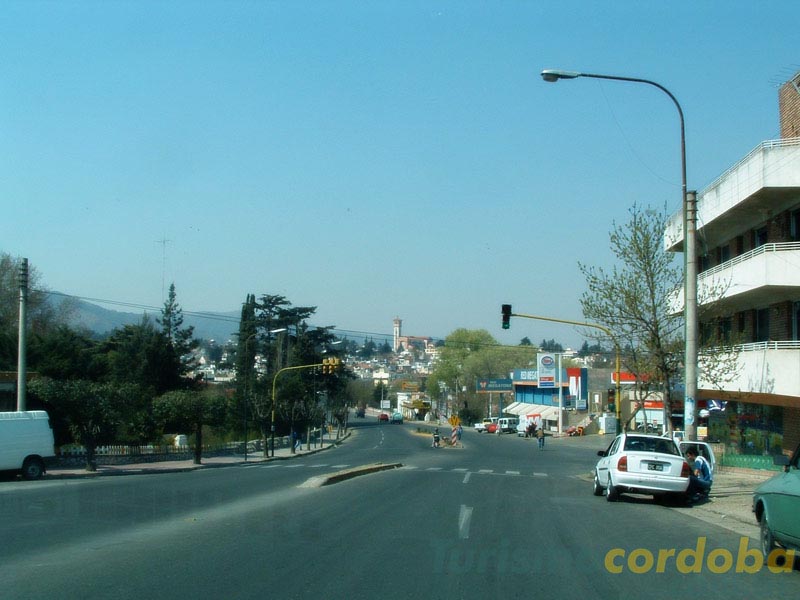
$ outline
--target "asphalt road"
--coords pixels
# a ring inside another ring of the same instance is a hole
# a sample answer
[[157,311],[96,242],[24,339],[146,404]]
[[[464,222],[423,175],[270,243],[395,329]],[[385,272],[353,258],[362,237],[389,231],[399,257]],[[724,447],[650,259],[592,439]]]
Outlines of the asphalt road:
[[[656,503],[647,497],[629,496],[614,504],[592,495],[586,477],[606,439],[590,438],[570,443],[549,440],[543,452],[531,440],[465,432],[463,448],[431,449],[429,435],[416,433],[416,425],[380,425],[370,420],[357,423],[355,435],[339,448],[293,460],[178,473],[90,479],[0,483],[0,589],[7,598],[389,598],[531,598],[542,594],[554,598],[592,598],[793,597],[800,582],[800,573],[736,572],[738,559],[751,566],[756,544],[736,533]],[[325,487],[304,486],[313,477],[376,462],[400,463],[403,467],[362,476]]]

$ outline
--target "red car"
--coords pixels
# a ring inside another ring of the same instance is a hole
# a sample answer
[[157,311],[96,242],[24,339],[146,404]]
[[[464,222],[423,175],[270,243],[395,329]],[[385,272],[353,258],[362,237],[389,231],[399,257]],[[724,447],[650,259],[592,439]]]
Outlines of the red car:
[[389,421],[389,415],[385,413],[380,413],[378,416],[378,420],[381,421]]

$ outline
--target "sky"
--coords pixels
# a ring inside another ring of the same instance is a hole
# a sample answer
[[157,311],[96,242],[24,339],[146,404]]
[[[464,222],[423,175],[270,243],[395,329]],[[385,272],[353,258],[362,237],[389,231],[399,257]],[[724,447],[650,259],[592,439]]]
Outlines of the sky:
[[761,2],[423,1],[106,2],[5,0],[0,11],[0,252],[28,259],[48,289],[80,297],[159,307],[171,282],[185,311],[238,311],[248,294],[279,294],[298,306],[317,306],[310,324],[378,335],[391,334],[394,317],[403,319],[402,334],[443,338],[457,328],[486,329],[502,344],[552,339],[577,348],[585,338],[577,327],[515,318],[509,331],[501,330],[500,304],[511,303],[515,312],[581,321],[582,264],[610,269],[614,264],[608,237],[614,223],[624,224],[634,203],[676,213],[681,207],[679,115],[667,95],[652,86],[584,78],[547,84],[539,75],[546,68],[643,78],[658,82],[675,94],[685,114],[688,187],[700,191],[761,142],[779,137],[777,88],[800,69],[800,4],[793,0]]

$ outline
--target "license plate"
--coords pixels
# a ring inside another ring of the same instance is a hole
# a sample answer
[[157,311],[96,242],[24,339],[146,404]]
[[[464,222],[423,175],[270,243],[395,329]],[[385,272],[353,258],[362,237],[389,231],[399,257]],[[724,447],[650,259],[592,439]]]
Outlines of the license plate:
[[663,471],[663,465],[661,464],[653,463],[649,463],[648,466],[648,470],[653,471]]

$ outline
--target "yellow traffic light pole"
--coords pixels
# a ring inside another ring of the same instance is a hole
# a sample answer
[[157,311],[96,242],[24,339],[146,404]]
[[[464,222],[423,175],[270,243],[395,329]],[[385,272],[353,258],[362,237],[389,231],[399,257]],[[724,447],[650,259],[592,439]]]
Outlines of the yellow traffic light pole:
[[540,316],[531,315],[511,312],[511,305],[504,305],[503,308],[504,325],[508,317],[516,317],[554,322],[582,326],[599,329],[607,334],[611,339],[615,346],[616,361],[615,368],[616,374],[615,415],[617,434],[621,433],[621,378],[620,374],[621,368],[620,350],[619,345],[612,333],[608,328],[597,324]]
[[276,409],[276,385],[278,377],[283,373],[288,371],[314,368],[319,367],[323,367],[323,374],[334,374],[339,368],[342,361],[338,358],[333,358],[329,359],[323,359],[322,363],[285,367],[276,372],[273,378],[272,389],[271,431],[271,457],[274,457],[275,433]]

